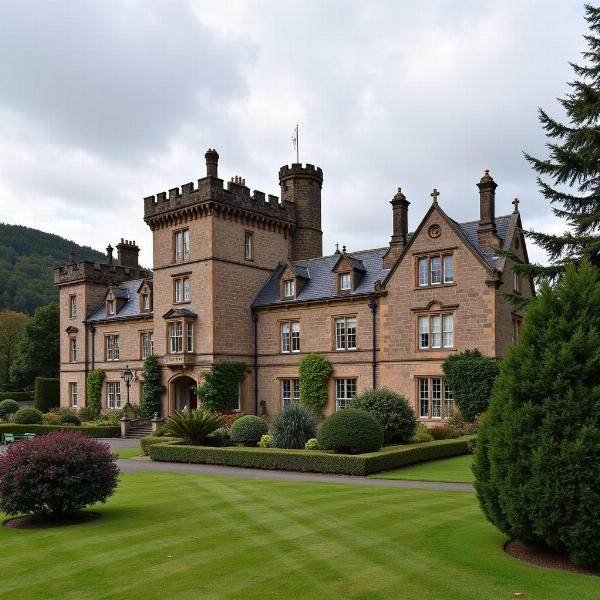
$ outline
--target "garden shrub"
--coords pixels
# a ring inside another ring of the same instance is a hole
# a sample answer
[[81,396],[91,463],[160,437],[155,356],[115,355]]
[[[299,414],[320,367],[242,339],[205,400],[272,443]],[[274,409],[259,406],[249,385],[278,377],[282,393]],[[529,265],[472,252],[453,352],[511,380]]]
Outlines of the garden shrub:
[[143,372],[142,374],[144,383],[142,399],[140,405],[141,413],[141,417],[148,418],[152,418],[156,412],[160,417],[162,408],[162,402],[161,398],[165,388],[162,384],[161,379],[161,368],[157,355],[150,355],[144,361]]
[[518,344],[512,345],[502,362],[488,413],[482,423],[475,453],[474,469],[477,495],[487,518],[509,537],[529,544],[546,546],[567,553],[574,563],[592,567],[600,567],[600,467],[600,283],[597,271],[584,259],[577,268],[569,264],[562,278],[552,287],[546,282],[542,283],[538,294],[527,306]]
[[43,413],[48,411],[52,408],[58,407],[60,404],[60,384],[58,378],[36,377],[34,385],[34,407]]
[[318,444],[317,439],[313,437],[308,440],[307,441],[304,447],[306,451],[307,450],[314,450],[318,449]]
[[187,444],[198,445],[204,443],[209,435],[217,431],[223,424],[222,419],[217,415],[209,411],[202,409],[187,411],[177,411],[169,417],[165,425],[165,430],[169,435],[182,438]]
[[[22,434],[25,433],[33,433],[37,435],[45,435],[54,431],[66,431],[70,426],[56,425],[34,424],[0,423],[0,435],[4,433]],[[83,425],[77,430],[81,434],[89,437],[102,438],[111,438],[120,437],[120,427]]]
[[317,432],[317,425],[315,417],[310,408],[297,402],[292,402],[279,413],[274,420],[271,428],[272,436],[272,446],[277,448],[298,449],[303,449],[308,439],[315,437]]
[[375,418],[366,411],[353,408],[347,408],[336,412],[326,418],[318,431],[317,438],[319,448],[326,450],[332,450],[336,452],[354,454],[378,451],[383,444],[383,428]]
[[11,515],[22,513],[45,514],[56,516],[77,512],[89,505],[106,501],[113,493],[117,485],[118,467],[108,445],[72,432],[52,432],[47,435],[10,445],[0,459],[0,510]]
[[203,408],[209,411],[218,412],[229,413],[233,411],[238,397],[239,387],[248,369],[244,363],[236,362],[220,362],[212,365],[207,371],[202,373],[203,378],[203,382],[197,389],[197,394],[202,403]]
[[333,368],[330,361],[324,356],[318,353],[309,353],[301,360],[299,368],[299,386],[300,402],[310,408],[317,416],[321,414],[328,401],[328,380],[333,372]]
[[499,371],[499,364],[498,359],[482,356],[479,350],[475,349],[449,356],[442,365],[448,387],[453,391],[454,401],[461,411],[463,418],[467,421],[473,421],[478,415],[487,409],[490,399],[493,387]]
[[79,426],[81,425],[81,421],[79,417],[75,415],[71,414],[63,414],[60,418],[60,424],[67,425],[65,424],[70,424],[74,425]]
[[349,407],[364,410],[372,415],[383,427],[385,444],[403,443],[409,440],[416,430],[417,423],[415,415],[406,398],[391,390],[383,388],[366,391],[354,397],[349,403]]
[[155,444],[161,444],[170,443],[174,444],[183,442],[183,439],[181,438],[169,436],[159,436],[151,435],[140,438],[140,446],[142,451],[144,455],[148,455],[150,447]]
[[260,440],[257,445],[257,446],[262,448],[266,448],[271,446],[272,438],[272,436],[268,434],[263,434],[265,435],[262,435]]
[[8,418],[19,410],[19,404],[15,400],[11,399],[5,399],[0,402],[0,418],[3,420],[9,419]]
[[247,446],[256,446],[264,434],[268,433],[268,423],[263,419],[253,415],[246,415],[234,421],[231,427],[230,434],[232,443],[243,444]]
[[246,447],[212,448],[204,446],[188,446],[177,444],[157,443],[149,447],[149,453],[152,460],[188,463],[199,463],[265,469],[278,469],[294,471],[332,473],[363,476],[385,470],[393,469],[421,462],[465,454],[469,453],[469,440],[465,438],[455,440],[444,440],[431,442],[417,446],[394,447],[376,452],[356,455],[338,454],[316,450],[294,450],[270,448]]
[[42,415],[42,420],[43,424],[52,425],[61,425],[61,415],[54,412],[47,412]]
[[43,414],[38,410],[34,408],[21,408],[13,415],[12,420],[14,423],[21,424],[42,424],[43,420]]
[[436,440],[449,439],[455,439],[461,437],[461,430],[445,425],[430,427],[429,431],[432,438]]
[[95,416],[88,406],[84,406],[79,409],[78,414],[79,418],[83,421],[87,422],[92,421],[95,417]]
[[224,426],[222,426],[214,432],[208,435],[205,440],[204,445],[216,447],[226,447],[231,445],[230,435],[229,430]]
[[86,405],[92,415],[96,418],[100,417],[102,409],[101,399],[103,382],[105,377],[105,372],[101,369],[97,368],[89,372],[87,376],[87,384]]
[[410,443],[420,443],[429,442],[434,439],[429,428],[423,424],[419,424],[416,429],[415,434],[410,438]]

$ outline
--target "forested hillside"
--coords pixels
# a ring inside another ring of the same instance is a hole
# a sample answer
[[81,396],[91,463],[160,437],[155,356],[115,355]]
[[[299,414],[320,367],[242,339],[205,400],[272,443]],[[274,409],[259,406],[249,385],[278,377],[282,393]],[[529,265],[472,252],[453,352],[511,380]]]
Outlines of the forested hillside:
[[74,249],[78,260],[105,261],[105,255],[88,247],[83,247],[57,235],[51,234],[27,227],[0,223],[0,309],[9,308],[13,310],[32,314],[37,307],[57,300],[58,294],[53,285],[53,270],[55,266],[66,263],[69,251]]

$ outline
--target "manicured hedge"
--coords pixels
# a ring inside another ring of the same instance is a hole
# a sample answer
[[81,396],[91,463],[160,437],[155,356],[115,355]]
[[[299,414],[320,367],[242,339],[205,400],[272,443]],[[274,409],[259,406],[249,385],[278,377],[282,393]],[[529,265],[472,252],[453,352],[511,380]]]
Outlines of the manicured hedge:
[[33,402],[34,398],[34,392],[30,391],[23,392],[0,392],[0,401],[7,399],[11,399],[20,402]]
[[43,413],[59,406],[60,404],[60,388],[59,379],[57,378],[35,377],[34,398],[34,407]]
[[0,423],[0,435],[4,433],[22,434],[25,433],[33,433],[40,435],[46,434],[52,431],[74,431],[90,437],[101,438],[107,438],[120,437],[120,426],[70,426],[31,424]]
[[151,436],[142,437],[140,440],[140,444],[142,451],[144,455],[148,455],[149,451],[149,448],[153,445],[161,443],[178,443],[184,441],[180,438],[168,436],[163,436],[149,435]]
[[188,446],[164,443],[156,443],[148,448],[151,460],[190,463],[198,463],[266,469],[329,473],[364,476],[369,474],[430,460],[444,458],[468,453],[470,437],[464,437],[457,440],[443,440],[414,445],[396,446],[376,452],[358,455],[345,455],[319,451],[289,450],[269,448],[233,447],[220,448],[197,446]]

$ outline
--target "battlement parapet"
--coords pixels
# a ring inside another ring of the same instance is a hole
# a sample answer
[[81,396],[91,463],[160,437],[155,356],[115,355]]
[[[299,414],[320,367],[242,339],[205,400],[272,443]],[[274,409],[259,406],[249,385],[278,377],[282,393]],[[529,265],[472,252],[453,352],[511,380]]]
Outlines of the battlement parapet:
[[97,263],[90,261],[80,261],[78,262],[69,262],[68,264],[59,266],[54,269],[54,285],[58,287],[74,283],[87,282],[109,285],[117,284],[123,281],[138,279],[149,278],[150,272],[144,269],[114,264]]
[[321,168],[308,163],[303,166],[302,163],[293,163],[290,165],[285,165],[280,168],[279,173],[279,177],[280,181],[292,177],[301,177],[314,179],[322,184],[323,178],[323,173]]

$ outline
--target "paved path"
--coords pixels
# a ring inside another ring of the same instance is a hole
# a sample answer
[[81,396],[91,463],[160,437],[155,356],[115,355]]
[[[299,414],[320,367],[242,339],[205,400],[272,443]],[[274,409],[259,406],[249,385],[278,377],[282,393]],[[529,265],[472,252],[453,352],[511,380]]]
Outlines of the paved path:
[[119,467],[123,473],[146,472],[167,472],[186,473],[219,476],[228,476],[262,480],[277,481],[307,482],[368,485],[382,487],[392,487],[433,490],[474,492],[474,488],[471,484],[398,480],[388,480],[354,476],[272,470],[263,470],[213,465],[174,463],[153,461],[142,459],[118,459]]

